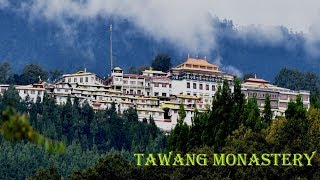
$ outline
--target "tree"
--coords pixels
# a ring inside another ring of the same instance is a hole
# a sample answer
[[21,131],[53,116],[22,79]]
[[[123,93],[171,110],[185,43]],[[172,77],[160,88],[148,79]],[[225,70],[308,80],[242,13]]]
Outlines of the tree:
[[245,105],[245,96],[243,92],[242,94],[241,88],[241,84],[240,79],[236,78],[234,82],[234,92],[232,96],[233,100],[233,103],[232,122],[233,120],[230,131],[232,131],[238,128],[241,122],[242,124],[244,120],[240,118],[243,117],[243,113]]
[[284,68],[282,69],[281,69],[277,76],[275,78],[275,85],[276,85],[294,90],[308,90],[319,95],[320,91],[319,88],[320,80],[318,75],[312,72],[302,72],[296,69],[292,69]]
[[293,101],[289,102],[287,110],[285,112],[285,120],[280,121],[280,124],[276,122],[271,128],[270,133],[268,137],[269,142],[274,145],[275,151],[283,149],[287,151],[294,150],[302,152],[307,150],[309,146],[308,129],[309,125],[307,117],[306,110],[303,106],[300,95],[298,96],[295,102]]
[[144,70],[149,70],[150,68],[150,66],[146,65],[141,65],[143,66],[138,66],[137,69],[136,75],[137,74],[141,75],[142,74]]
[[56,81],[63,75],[63,71],[59,70],[51,70],[49,73],[49,78],[51,82],[55,82]]
[[12,75],[11,65],[7,62],[3,62],[5,63],[1,63],[0,66],[0,83],[4,84],[7,83],[8,83],[9,79],[13,74]]
[[166,54],[158,54],[152,62],[151,67],[155,70],[163,71],[164,72],[168,71],[171,67],[172,66],[171,62],[171,58]]
[[249,72],[250,73],[244,73],[242,80],[244,81],[250,78],[254,78],[256,76],[254,74]]
[[253,98],[248,98],[247,104],[245,106],[243,115],[242,119],[244,119],[244,125],[251,128],[251,129],[255,131],[259,131],[260,130],[262,125],[261,122],[260,111],[257,102],[256,97],[251,97]]
[[25,85],[27,84],[31,84],[38,83],[40,79],[45,80],[49,79],[48,78],[48,72],[42,69],[42,67],[36,64],[29,64],[24,67],[20,76],[20,79],[19,84]]
[[271,106],[270,97],[268,93],[266,96],[264,109],[263,112],[263,118],[264,124],[269,125],[270,125],[272,120],[273,114],[271,108]]
[[311,95],[311,103],[310,103],[312,107],[319,109],[320,108],[320,104],[318,96],[315,92],[312,92]]
[[73,108],[70,95],[68,96],[66,104],[63,107],[62,114],[61,112],[62,128],[62,134],[66,136],[69,143],[71,142],[72,138],[73,134],[74,135],[72,130],[73,130],[72,126],[73,122]]
[[58,172],[56,168],[55,167],[51,167],[48,169],[46,169],[42,167],[43,168],[41,168],[37,171],[35,175],[29,178],[31,180],[42,180],[44,179],[49,180],[60,180],[61,178],[61,177]]
[[186,152],[186,151],[188,147],[187,145],[189,137],[189,127],[184,121],[186,114],[183,103],[181,103],[179,107],[177,123],[176,125],[171,132],[171,133],[168,140],[168,149],[171,150],[175,151]]
[[137,71],[135,66],[131,65],[128,70],[128,73],[131,74],[137,74]]

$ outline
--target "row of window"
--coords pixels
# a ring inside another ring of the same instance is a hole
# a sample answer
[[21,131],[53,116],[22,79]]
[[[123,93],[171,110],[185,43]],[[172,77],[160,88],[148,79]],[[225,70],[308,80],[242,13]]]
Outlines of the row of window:
[[[267,96],[266,93],[261,93],[253,92],[255,93],[250,92],[246,94],[248,95],[246,96],[252,97],[256,97],[265,98]],[[278,96],[279,95],[273,94],[269,94],[269,97],[272,99],[276,99]]]
[[[207,84],[203,85],[205,84],[200,83],[199,85],[199,89],[202,90],[204,89],[204,86],[205,86],[205,91],[206,90],[210,90],[210,88],[209,84]],[[192,85],[193,89],[197,89],[197,83],[193,83]],[[216,86],[214,85],[212,85],[211,88],[212,91],[215,91],[216,90]],[[187,82],[187,88],[191,89],[189,88],[191,88],[191,83],[189,82]]]
[[[167,93],[161,93],[162,98],[163,97],[166,97],[167,95]],[[154,96],[159,96],[159,92],[154,92]]]
[[142,111],[138,111],[138,114],[153,115],[154,116],[158,115],[159,116],[163,116],[163,113],[161,112],[156,112]]
[[30,94],[37,94],[42,95],[42,91],[39,91],[39,92],[35,90],[19,90],[19,92],[23,92],[23,94],[29,94],[30,91]]
[[[144,85],[144,82],[136,81],[130,81],[130,85],[137,85],[135,84],[142,86]],[[129,81],[125,80],[124,79],[123,84],[128,84],[128,82]]]
[[[58,93],[59,92],[62,90],[58,88],[56,89]],[[68,92],[68,89],[64,89],[65,92]]]
[[[159,83],[154,83],[154,87],[159,87],[160,84],[161,84],[161,87],[165,87],[165,89],[168,85],[164,83]],[[169,84],[169,88],[171,88],[171,84]]]
[[[75,77],[73,78],[68,78],[68,83],[72,82],[76,82],[74,83],[78,82],[82,83],[85,82],[89,82],[89,77]],[[103,84],[103,80],[97,77],[96,78],[92,77],[91,76],[91,81],[94,81],[94,79],[98,82]]]
[[[79,80],[80,84],[81,83],[85,80],[86,83],[87,81],[88,83],[89,79],[88,77],[82,78],[84,77],[80,77]],[[78,78],[73,78],[73,82],[77,82],[78,80]],[[68,78],[68,81],[69,83],[72,82],[72,78]],[[94,79],[92,76],[92,81]]]

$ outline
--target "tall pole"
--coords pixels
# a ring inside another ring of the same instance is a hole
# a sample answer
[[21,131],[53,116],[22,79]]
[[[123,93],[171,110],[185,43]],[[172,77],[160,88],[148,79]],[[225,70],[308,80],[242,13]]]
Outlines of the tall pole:
[[110,67],[112,72],[113,66],[113,60],[112,45],[112,24],[110,24]]

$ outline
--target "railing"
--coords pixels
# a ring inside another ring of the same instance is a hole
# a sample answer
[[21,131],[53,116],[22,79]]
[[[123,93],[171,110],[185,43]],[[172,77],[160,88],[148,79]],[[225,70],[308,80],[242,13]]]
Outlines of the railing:
[[[209,78],[211,77],[207,78],[201,78],[198,76],[189,76],[191,77],[185,76],[173,76],[172,75],[171,80],[185,80],[183,79],[190,80],[194,80],[199,81],[210,82],[223,83],[224,78],[223,77],[219,77],[213,78],[214,77]],[[229,84],[232,85],[234,85],[233,81],[230,81],[229,79]]]
[[270,88],[263,88],[248,86],[241,86],[244,88],[259,90],[266,91],[266,90],[276,92],[284,92],[295,93],[299,94],[300,93],[310,93],[310,91],[302,90],[297,91],[291,90],[280,89]]

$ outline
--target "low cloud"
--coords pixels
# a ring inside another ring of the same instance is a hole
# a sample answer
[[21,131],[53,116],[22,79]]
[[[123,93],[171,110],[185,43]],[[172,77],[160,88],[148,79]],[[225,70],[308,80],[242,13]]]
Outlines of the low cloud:
[[[320,56],[319,49],[320,51],[320,27],[318,22],[311,24],[320,16],[314,12],[319,11],[320,2],[313,0],[302,3],[298,0],[285,0],[280,2],[273,0],[266,1],[236,0],[227,1],[209,0],[186,0],[182,1],[174,0],[95,0],[25,0],[20,3],[19,12],[23,12],[28,15],[31,19],[42,19],[49,22],[56,23],[61,29],[69,44],[74,44],[73,40],[78,36],[77,29],[77,22],[91,21],[98,17],[104,18],[107,26],[112,23],[110,17],[123,19],[127,19],[135,25],[137,29],[152,37],[160,42],[164,40],[174,45],[178,48],[191,53],[208,54],[213,50],[217,50],[220,47],[216,40],[219,35],[216,25],[214,22],[217,18],[224,19],[222,18],[230,19],[237,23],[235,32],[231,36],[249,42],[253,39],[261,45],[270,45],[274,46],[278,45],[291,46],[282,43],[287,43],[282,30],[280,26],[285,26],[294,32],[300,31],[304,31],[306,39],[305,48],[307,53],[309,53],[313,56]],[[0,6],[7,7],[9,6],[8,0],[0,0]],[[310,30],[306,32],[306,28],[310,26]]]
[[108,23],[108,17],[112,16],[118,18],[122,18],[127,19],[135,24],[139,29],[157,40],[165,40],[175,45],[180,48],[186,48],[186,50],[193,52],[208,52],[215,47],[214,27],[212,25],[212,17],[206,9],[209,0],[202,0],[196,3],[195,1],[189,0],[183,1],[183,4],[179,1],[164,0],[160,1],[150,0],[152,1],[138,0],[139,1],[125,0],[121,1],[115,0],[95,0],[85,1],[63,0],[34,0],[27,3],[24,3],[22,7],[24,12],[28,14],[32,18],[43,18],[47,21],[50,21],[56,23],[66,30],[66,34],[70,33],[70,18],[75,22],[84,21],[100,17],[106,18],[106,27]]
[[9,7],[10,4],[8,0],[0,0],[0,8],[4,8]]
[[220,71],[224,71],[235,75],[238,77],[242,77],[243,75],[243,73],[237,68],[231,65],[225,65],[221,62],[223,62],[223,59],[219,54],[213,62],[213,64],[215,64],[219,66]]

